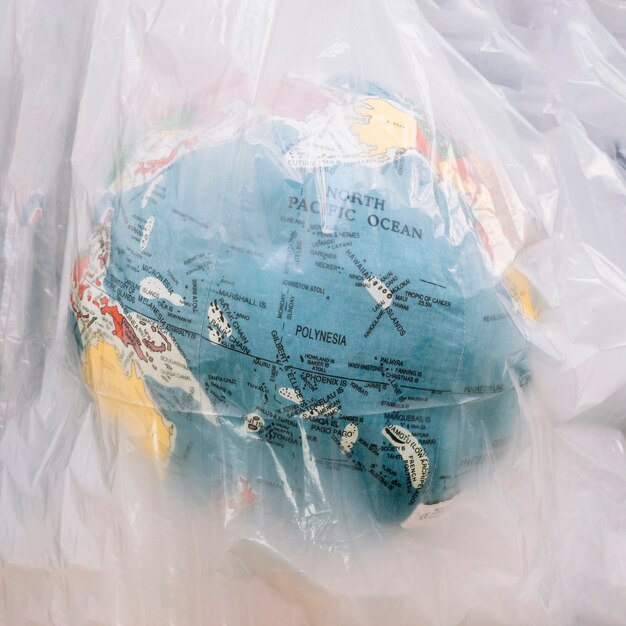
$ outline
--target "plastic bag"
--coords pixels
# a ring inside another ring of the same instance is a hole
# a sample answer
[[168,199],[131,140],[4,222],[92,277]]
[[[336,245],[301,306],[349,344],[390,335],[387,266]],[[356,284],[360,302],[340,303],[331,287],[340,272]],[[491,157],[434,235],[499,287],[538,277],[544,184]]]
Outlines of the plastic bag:
[[591,0],[589,4],[594,13],[601,23],[609,30],[624,49],[626,49],[626,5],[620,0]]
[[[590,139],[623,169],[623,146],[626,134],[622,113],[625,107],[626,87],[626,53],[596,18],[587,3],[581,0],[569,2],[510,2],[506,0],[491,0],[484,2],[445,2],[430,0],[421,7],[429,20],[455,49],[491,82],[501,90],[507,98],[534,126],[545,131],[560,126],[568,126],[567,115],[573,113],[579,120]],[[625,21],[618,19],[613,23],[617,26]]]
[[[621,217],[610,211],[604,198],[624,199],[615,162],[587,181],[579,175],[588,155],[599,156],[566,107],[558,111],[555,134],[543,136],[439,39],[412,3],[178,3],[146,1],[44,10],[38,3],[5,8],[12,49],[0,69],[14,89],[2,104],[3,133],[18,127],[0,173],[6,211],[3,298],[1,550],[5,622],[55,624],[353,624],[618,623],[624,602],[622,437],[604,424],[619,423],[623,329],[619,323],[624,276],[617,235]],[[76,68],[60,83],[64,59],[46,56],[45,41],[63,31]],[[592,325],[588,343],[580,343],[593,307],[602,307],[604,327]],[[593,571],[595,596],[577,593]],[[579,244],[570,234],[586,224],[589,238]],[[41,93],[57,95],[58,107],[42,106]],[[562,372],[590,380],[577,390]],[[586,423],[556,427],[585,411]],[[589,355],[589,371],[567,359]],[[567,168],[554,156],[577,155]],[[591,230],[599,214],[609,228]]]
[[[626,86],[621,68],[626,59],[595,20],[585,3],[548,3],[535,12],[529,9],[522,11],[522,5],[496,2],[483,4],[481,12],[472,11],[467,4],[428,4],[424,7],[429,18],[451,44],[492,82],[538,128],[548,127],[544,138],[550,143],[553,167],[562,180],[559,216],[552,238],[530,253],[535,258],[525,265],[530,278],[550,305],[543,318],[543,328],[550,334],[553,350],[544,345],[544,350],[562,363],[557,369],[552,362],[537,378],[537,387],[544,387],[544,401],[562,421],[586,415],[623,429],[624,413],[620,395],[626,381],[626,370],[605,363],[615,357],[621,362],[622,315],[624,300],[622,288],[605,291],[606,282],[619,285],[626,265],[620,234],[626,230],[623,198],[625,193],[623,164],[619,155],[620,137],[623,133],[617,120],[623,107],[616,103]],[[549,258],[551,264],[576,264],[578,269],[571,273],[595,277],[592,282],[562,281],[565,271],[546,273]],[[515,66],[516,85],[501,79],[494,69]],[[580,386],[574,380],[594,372],[601,373],[601,379]],[[579,314],[581,302],[593,303],[593,316]],[[481,44],[485,31],[496,44],[487,52]],[[549,8],[557,18],[555,23],[538,17],[546,15]],[[454,24],[467,24],[460,40]],[[537,111],[551,111],[551,121],[536,115]],[[557,60],[539,64],[538,58]],[[578,36],[588,24],[584,39]],[[582,339],[585,331],[593,341]],[[580,360],[581,351],[585,352],[584,365]],[[551,36],[557,28],[561,36]]]

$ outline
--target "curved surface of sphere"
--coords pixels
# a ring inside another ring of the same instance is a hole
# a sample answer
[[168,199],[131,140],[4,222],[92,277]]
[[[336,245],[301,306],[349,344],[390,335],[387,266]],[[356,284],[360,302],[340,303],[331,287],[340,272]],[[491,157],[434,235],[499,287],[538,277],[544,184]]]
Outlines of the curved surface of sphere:
[[508,312],[510,297],[490,267],[489,244],[466,199],[463,181],[470,177],[453,144],[456,179],[445,177],[445,167],[432,167],[431,145],[444,139],[429,136],[416,113],[384,93],[371,90],[363,94],[345,93],[298,120],[268,115],[227,136],[205,132],[159,135],[101,204],[102,220],[93,233],[88,252],[76,262],[71,300],[87,379],[104,411],[120,416],[172,470],[201,476],[216,495],[239,482],[252,501],[300,516],[342,510],[370,514],[380,521],[402,522],[419,503],[434,503],[454,496],[463,477],[492,449],[498,449],[510,438],[519,412],[511,371],[523,356],[524,342]]

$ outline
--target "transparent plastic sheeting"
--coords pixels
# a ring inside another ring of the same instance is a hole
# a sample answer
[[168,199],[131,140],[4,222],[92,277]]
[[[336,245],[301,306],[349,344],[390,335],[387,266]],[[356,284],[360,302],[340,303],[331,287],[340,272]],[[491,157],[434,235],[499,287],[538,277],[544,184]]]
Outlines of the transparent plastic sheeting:
[[590,4],[590,6],[601,23],[609,30],[624,49],[626,49],[626,4],[621,0],[593,0]]
[[[568,126],[567,115],[572,112],[579,120],[589,138],[621,167],[625,168],[626,123],[622,113],[626,105],[626,92],[624,88],[624,75],[626,71],[626,51],[598,20],[587,3],[579,0],[567,2],[545,2],[493,0],[463,2],[453,1],[427,0],[421,8],[432,24],[458,52],[502,92],[517,109],[539,129],[548,130],[557,126]],[[625,17],[613,21],[615,28],[626,23]]]
[[[625,51],[621,50],[609,33],[600,25],[585,2],[551,3],[535,6],[530,3],[510,3],[494,0],[479,3],[441,2],[434,0],[422,6],[424,13],[449,44],[473,65],[510,102],[533,124],[545,130],[544,137],[551,146],[553,169],[562,181],[562,205],[558,228],[560,237],[542,243],[541,256],[569,263],[609,262],[602,275],[615,270],[622,274],[626,269],[626,256],[623,251],[623,235],[626,231],[626,213],[623,209],[626,190],[626,163],[622,154],[626,139],[623,113],[626,109]],[[558,369],[548,367],[535,381],[552,413],[562,420],[591,417],[622,428],[624,423],[619,394],[623,393],[624,369],[607,363],[615,356],[601,339],[587,344],[583,358],[579,341],[572,341],[572,323],[580,328],[575,335],[597,323],[610,333],[606,320],[613,318],[618,329],[623,311],[623,296],[599,300],[588,295],[585,299],[593,309],[593,319],[586,314],[573,323],[570,315],[581,306],[578,282],[564,281],[552,272],[549,280],[545,265],[526,268],[527,273],[542,272],[542,278],[528,274],[532,281],[553,303],[550,314],[555,315],[559,301],[561,321],[550,333],[561,360]],[[581,358],[585,359],[585,376],[595,376],[594,372],[602,372],[600,379],[583,384],[579,379]],[[572,392],[554,394],[563,384]],[[601,251],[602,261],[589,256]],[[614,224],[609,233],[604,225],[608,223]],[[449,47],[448,56],[456,57]]]
[[625,54],[620,41],[619,3],[595,2],[317,2],[38,2],[0,4],[1,373],[0,378],[0,622],[12,625],[508,624],[623,624],[626,607],[626,323],[626,297]]

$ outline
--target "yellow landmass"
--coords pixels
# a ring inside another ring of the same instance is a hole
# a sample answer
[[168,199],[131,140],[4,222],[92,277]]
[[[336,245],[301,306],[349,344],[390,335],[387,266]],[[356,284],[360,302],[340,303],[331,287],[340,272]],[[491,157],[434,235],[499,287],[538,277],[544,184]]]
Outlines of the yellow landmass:
[[438,173],[441,178],[448,181],[456,188],[467,192],[466,186],[459,170],[458,164],[452,149],[448,150],[451,153],[440,159],[437,164]]
[[357,113],[368,118],[367,122],[353,124],[351,130],[359,138],[360,142],[371,146],[370,150],[364,155],[385,155],[389,149],[395,149],[404,150],[416,148],[417,132],[417,120],[409,114],[397,108],[385,99],[372,97],[362,100],[363,106],[354,107]]
[[539,297],[535,289],[526,276],[513,266],[511,266],[504,272],[504,280],[507,287],[512,296],[517,300],[521,307],[524,317],[535,320],[540,315],[539,301]]
[[160,460],[166,460],[172,449],[174,433],[174,426],[168,423],[154,406],[147,393],[143,380],[137,376],[134,364],[131,365],[130,376],[124,372],[121,365],[118,352],[115,347],[101,339],[97,344],[88,347],[85,354],[84,369],[84,379],[95,395],[101,413],[109,418],[118,420],[126,426],[130,436],[138,441],[140,447],[147,455]]

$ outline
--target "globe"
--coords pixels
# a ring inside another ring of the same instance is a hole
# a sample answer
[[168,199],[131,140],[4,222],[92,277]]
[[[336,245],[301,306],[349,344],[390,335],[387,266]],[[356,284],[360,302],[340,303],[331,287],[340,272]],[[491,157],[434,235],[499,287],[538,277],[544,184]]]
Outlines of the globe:
[[125,423],[140,447],[160,461],[167,473],[202,482],[210,498],[264,508],[292,518],[359,516],[385,523],[402,523],[417,506],[451,499],[488,455],[506,448],[520,415],[514,381],[523,373],[525,342],[514,319],[515,303],[493,266],[493,242],[472,205],[468,188],[481,184],[473,174],[467,150],[442,133],[432,134],[416,107],[377,86],[340,86],[315,91],[316,98],[300,97],[290,116],[268,109],[233,108],[217,123],[153,133],[142,143],[96,208],[92,236],[74,264],[70,299],[74,331],[80,350],[84,376],[102,412]]

